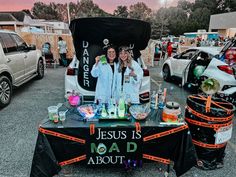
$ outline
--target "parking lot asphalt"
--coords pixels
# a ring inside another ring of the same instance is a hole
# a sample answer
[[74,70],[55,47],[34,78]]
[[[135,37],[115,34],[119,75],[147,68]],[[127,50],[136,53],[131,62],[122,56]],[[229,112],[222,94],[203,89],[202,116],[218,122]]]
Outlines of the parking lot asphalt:
[[[26,177],[30,176],[30,171],[37,135],[37,129],[40,123],[47,115],[47,107],[53,105],[64,102],[64,76],[65,68],[57,68],[55,69],[47,69],[45,78],[41,80],[33,80],[14,91],[13,98],[11,104],[5,108],[0,110],[0,177]],[[100,177],[111,176],[116,177],[123,176],[127,177],[131,176],[152,177],[150,176],[160,177],[164,176],[164,166],[156,163],[148,163],[143,165],[143,168],[127,172],[122,169],[116,168],[100,168],[93,169],[77,164],[63,167],[62,171],[56,176],[65,177],[77,177],[81,176],[85,177],[89,176]],[[236,171],[235,167],[236,161],[236,131],[234,126],[232,137],[226,148],[226,155],[224,159],[224,167],[220,169],[209,171],[204,171],[194,167],[182,176],[185,177],[229,177],[236,176]],[[174,83],[169,83],[163,82],[160,73],[160,67],[150,67],[150,72],[152,80],[152,90],[156,90],[159,83],[162,82],[163,87],[167,87],[168,93],[167,100],[171,100],[179,102],[183,111],[186,103],[186,98],[190,93],[185,91],[180,87],[178,82]],[[169,176],[176,176],[171,168],[171,172]]]

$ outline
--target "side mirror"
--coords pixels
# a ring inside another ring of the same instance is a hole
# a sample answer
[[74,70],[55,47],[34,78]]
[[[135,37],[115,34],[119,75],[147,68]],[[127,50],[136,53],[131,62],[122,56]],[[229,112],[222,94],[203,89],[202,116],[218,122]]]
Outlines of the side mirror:
[[32,44],[31,43],[28,47],[29,50],[36,50],[36,45]]
[[179,54],[175,55],[172,57],[177,59],[181,56]]

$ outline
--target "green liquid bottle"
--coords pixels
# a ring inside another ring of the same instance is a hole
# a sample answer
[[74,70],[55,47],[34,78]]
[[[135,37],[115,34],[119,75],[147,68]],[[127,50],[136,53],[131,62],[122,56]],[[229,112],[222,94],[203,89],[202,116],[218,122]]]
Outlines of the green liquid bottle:
[[125,116],[126,109],[124,97],[123,93],[122,92],[121,97],[119,100],[118,109],[118,117],[120,118],[124,118]]

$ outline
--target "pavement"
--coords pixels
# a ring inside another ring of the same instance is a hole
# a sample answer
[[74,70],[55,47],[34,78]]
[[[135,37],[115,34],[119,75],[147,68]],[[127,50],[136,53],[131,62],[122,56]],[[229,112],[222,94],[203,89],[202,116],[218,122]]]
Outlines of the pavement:
[[[53,105],[64,102],[64,76],[65,68],[58,68],[54,69],[47,69],[45,78],[41,80],[33,80],[14,91],[13,99],[10,105],[5,108],[0,110],[0,177],[26,177],[30,176],[30,172],[33,155],[38,132],[37,130],[40,123],[47,115],[47,107]],[[145,177],[163,177],[166,167],[157,163],[145,163],[142,169],[139,169],[127,172],[122,169],[116,168],[89,168],[79,164],[74,164],[63,167],[62,171],[56,176],[61,177],[85,177],[89,176],[104,177],[121,177],[119,176],[126,177],[134,176]],[[236,176],[236,171],[235,167],[236,161],[236,130],[234,125],[232,138],[229,142],[225,151],[226,155],[224,159],[224,167],[220,169],[209,171],[204,171],[194,167],[181,177],[229,177]],[[151,89],[156,91],[160,82],[167,88],[168,92],[167,100],[174,100],[180,103],[183,111],[186,103],[186,98],[190,93],[185,91],[180,87],[178,82],[174,83],[164,83],[160,73],[160,67],[150,67],[150,71],[152,79]],[[170,177],[174,177],[175,175],[173,169],[171,169]]]

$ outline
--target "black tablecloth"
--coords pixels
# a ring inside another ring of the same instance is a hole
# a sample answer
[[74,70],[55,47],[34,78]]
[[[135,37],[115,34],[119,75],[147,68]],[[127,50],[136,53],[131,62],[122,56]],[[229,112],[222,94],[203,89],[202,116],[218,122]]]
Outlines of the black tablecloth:
[[[31,177],[37,177],[52,176],[58,173],[61,169],[62,164],[66,161],[79,157],[84,158],[87,153],[88,155],[88,142],[95,140],[94,135],[100,130],[104,129],[118,131],[116,130],[140,131],[136,129],[139,127],[141,134],[142,147],[137,149],[144,159],[148,159],[144,157],[147,156],[158,157],[158,159],[168,159],[174,162],[174,169],[178,177],[187,171],[196,164],[196,154],[190,133],[186,124],[182,125],[164,125],[160,124],[160,111],[155,110],[151,112],[145,121],[138,121],[138,125],[134,119],[127,121],[109,121],[85,122],[76,120],[75,116],[69,117],[67,119],[63,126],[59,123],[55,124],[47,119],[43,120],[40,126],[31,168]],[[76,140],[60,137],[57,134],[78,138]],[[154,158],[148,160],[159,161]],[[43,130],[49,131],[46,134]],[[53,134],[49,135],[51,131]]]

